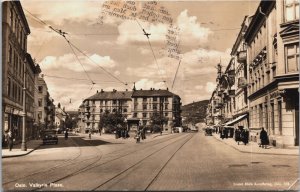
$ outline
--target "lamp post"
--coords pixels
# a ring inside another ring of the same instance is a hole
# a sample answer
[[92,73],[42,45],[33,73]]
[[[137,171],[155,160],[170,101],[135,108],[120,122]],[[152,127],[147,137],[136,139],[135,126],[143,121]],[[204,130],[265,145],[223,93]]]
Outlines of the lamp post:
[[24,69],[23,76],[24,74],[23,81],[23,114],[22,112],[23,119],[22,132],[22,136],[21,151],[27,151],[26,140],[26,60],[25,58],[24,65]]

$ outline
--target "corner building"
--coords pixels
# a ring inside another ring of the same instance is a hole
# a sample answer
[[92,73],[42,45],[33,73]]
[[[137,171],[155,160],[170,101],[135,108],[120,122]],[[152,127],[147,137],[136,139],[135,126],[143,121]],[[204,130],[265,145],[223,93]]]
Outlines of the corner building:
[[253,16],[245,35],[245,41],[247,45],[248,81],[248,90],[250,121],[250,128],[252,140],[256,141],[259,137],[259,130],[263,127],[268,133],[270,140],[270,144],[277,147],[298,146],[299,144],[299,85],[299,1],[294,0],[278,1],[261,1],[257,10]]

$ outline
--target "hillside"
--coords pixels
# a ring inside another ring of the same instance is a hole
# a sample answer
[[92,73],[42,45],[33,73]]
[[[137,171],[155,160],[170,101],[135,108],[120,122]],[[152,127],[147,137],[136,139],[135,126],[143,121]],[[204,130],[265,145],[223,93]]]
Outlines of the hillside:
[[182,114],[183,120],[184,118],[183,124],[188,124],[190,123],[195,124],[201,122],[205,122],[206,112],[207,107],[209,100],[202,100],[204,101],[199,101],[195,102],[182,106]]

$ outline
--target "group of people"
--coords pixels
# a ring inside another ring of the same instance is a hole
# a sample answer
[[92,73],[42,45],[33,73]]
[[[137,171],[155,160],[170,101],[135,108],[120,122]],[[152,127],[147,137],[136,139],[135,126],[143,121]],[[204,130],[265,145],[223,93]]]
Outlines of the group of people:
[[248,129],[241,127],[237,128],[239,129],[235,129],[235,140],[238,144],[239,146],[239,142],[243,142],[245,146],[246,144],[247,146],[247,144],[249,140],[249,133]]
[[141,138],[142,140],[146,139],[146,129],[143,127],[141,127],[136,130],[135,140],[136,138],[136,143],[139,143]]

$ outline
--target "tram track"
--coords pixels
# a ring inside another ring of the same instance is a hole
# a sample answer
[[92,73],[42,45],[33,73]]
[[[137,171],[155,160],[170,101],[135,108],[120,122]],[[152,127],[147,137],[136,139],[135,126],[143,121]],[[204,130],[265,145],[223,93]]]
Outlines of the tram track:
[[[125,154],[112,159],[108,159],[107,161],[99,163],[100,164],[91,163],[83,168],[59,178],[60,179],[53,180],[50,182],[48,182],[48,184],[53,183],[57,183],[66,179],[70,178],[79,174],[90,170],[95,168],[100,167],[109,163],[111,163],[120,159],[128,156],[134,153],[145,150],[145,149],[153,147],[153,146],[161,144],[169,141],[173,139],[178,139],[176,138],[184,137],[181,135],[176,135],[175,137],[169,138],[166,140],[160,141],[156,143],[153,145],[148,145],[145,147],[140,148],[142,149],[131,151]],[[37,191],[41,190],[46,187],[42,187],[31,190],[33,191]],[[115,151],[107,154],[112,154],[122,150],[123,149]],[[176,142],[178,140],[175,140],[175,141]],[[150,142],[146,143],[149,144]]]
[[[179,141],[182,141],[181,138],[177,140],[176,140],[149,154],[145,157],[140,160],[129,167],[119,172],[109,179],[108,179],[92,189],[91,191],[95,191],[100,190],[101,187],[109,183],[110,182],[114,182],[114,180],[118,180],[118,176],[119,177],[128,172],[134,172],[134,169],[136,169],[141,166],[143,162],[150,158],[150,157],[155,155],[165,149],[171,146],[175,143]],[[179,146],[175,151],[167,160],[151,180],[145,188],[144,190],[146,191],[155,181],[159,176],[162,171],[170,161],[181,148],[189,141],[194,137],[194,133],[193,135],[190,136],[190,135],[184,137],[184,142],[181,144]]]

